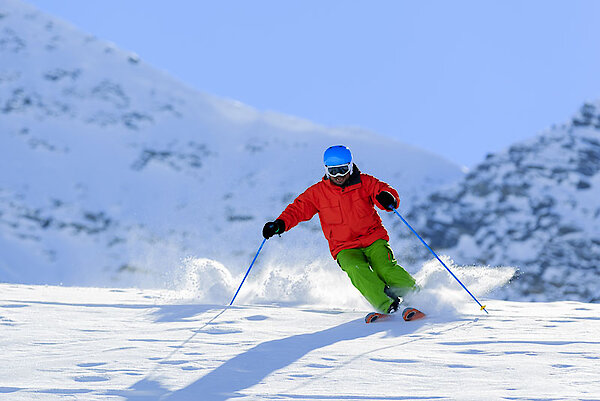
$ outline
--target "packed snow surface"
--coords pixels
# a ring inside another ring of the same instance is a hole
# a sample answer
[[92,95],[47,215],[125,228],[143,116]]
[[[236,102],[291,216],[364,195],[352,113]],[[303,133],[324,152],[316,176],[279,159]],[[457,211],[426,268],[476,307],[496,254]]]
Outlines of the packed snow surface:
[[[250,303],[260,276],[249,276],[249,286],[241,288],[245,301],[228,308],[220,304],[198,303],[198,294],[183,286],[178,290],[111,289],[0,284],[0,338],[4,357],[0,369],[0,397],[9,400],[228,400],[271,400],[294,399],[310,400],[499,399],[598,399],[600,395],[597,367],[600,356],[600,305],[573,302],[521,303],[482,298],[490,313],[486,316],[434,262],[426,264],[417,275],[423,289],[410,302],[428,313],[426,320],[404,323],[397,315],[392,320],[367,325],[362,320],[369,308],[333,308],[291,302],[287,305]],[[511,268],[498,269],[452,266],[478,297],[507,281],[515,271]],[[190,262],[192,271],[209,273],[216,292],[230,292],[232,277],[206,260]],[[345,287],[347,282],[330,282],[331,286]]]

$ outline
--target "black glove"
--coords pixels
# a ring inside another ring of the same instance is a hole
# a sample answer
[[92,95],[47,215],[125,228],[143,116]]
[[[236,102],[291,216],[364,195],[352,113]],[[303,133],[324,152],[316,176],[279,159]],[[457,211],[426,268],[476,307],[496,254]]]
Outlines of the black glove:
[[284,232],[285,230],[285,224],[283,220],[279,219],[278,219],[273,222],[268,222],[264,225],[262,233],[264,238],[268,239],[276,234],[280,234]]
[[390,192],[386,191],[381,192],[375,196],[376,199],[386,210],[391,211],[396,208],[398,207],[397,202],[395,198]]

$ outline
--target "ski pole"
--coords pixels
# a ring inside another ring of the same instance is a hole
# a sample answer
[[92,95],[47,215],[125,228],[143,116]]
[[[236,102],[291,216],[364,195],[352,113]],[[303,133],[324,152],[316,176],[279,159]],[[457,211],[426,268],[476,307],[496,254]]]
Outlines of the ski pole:
[[438,256],[426,242],[422,238],[410,225],[399,213],[396,208],[392,208],[394,212],[406,225],[418,238],[425,246],[437,259],[446,269],[458,282],[469,295],[475,300],[482,310],[489,314],[490,313],[486,310],[486,306],[481,304],[477,299],[466,287],[455,275]]
[[232,299],[229,305],[230,306],[232,305],[240,290],[242,286],[254,264],[256,260],[266,241],[266,237],[262,242],[247,271],[235,294]]

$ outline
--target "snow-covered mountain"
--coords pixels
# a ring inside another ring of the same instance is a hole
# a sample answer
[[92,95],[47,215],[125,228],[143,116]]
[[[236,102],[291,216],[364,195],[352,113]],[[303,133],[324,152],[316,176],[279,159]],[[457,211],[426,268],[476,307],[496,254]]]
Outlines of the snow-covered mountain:
[[[572,121],[549,129],[530,140],[515,144],[505,151],[490,155],[458,183],[429,195],[427,199],[411,210],[410,219],[440,252],[450,255],[459,263],[520,266],[521,276],[507,289],[503,296],[513,299],[600,301],[600,102],[589,102],[584,104]],[[431,257],[420,250],[422,258]]]
[[[358,166],[397,187],[405,201],[424,193],[425,189],[454,181],[463,175],[459,167],[437,156],[362,130],[326,128],[297,118],[269,112],[261,112],[240,103],[197,92],[143,62],[137,56],[88,35],[17,0],[0,0],[0,281],[6,282],[93,285],[164,285],[180,274],[185,256],[208,258],[222,263],[234,274],[244,271],[262,239],[260,232],[265,221],[275,218],[290,200],[322,176],[321,154],[327,146],[342,143],[352,147]],[[287,275],[301,272],[310,263],[333,264],[315,220],[269,242],[261,260],[288,267]],[[209,274],[224,273],[213,263]],[[196,264],[195,272],[208,273]]]

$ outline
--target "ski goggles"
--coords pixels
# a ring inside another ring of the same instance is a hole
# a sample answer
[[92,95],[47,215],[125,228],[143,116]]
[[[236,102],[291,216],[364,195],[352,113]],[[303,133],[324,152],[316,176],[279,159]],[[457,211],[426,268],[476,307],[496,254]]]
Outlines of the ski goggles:
[[352,172],[352,163],[347,163],[349,164],[345,164],[336,166],[325,166],[326,174],[330,177],[340,177]]

